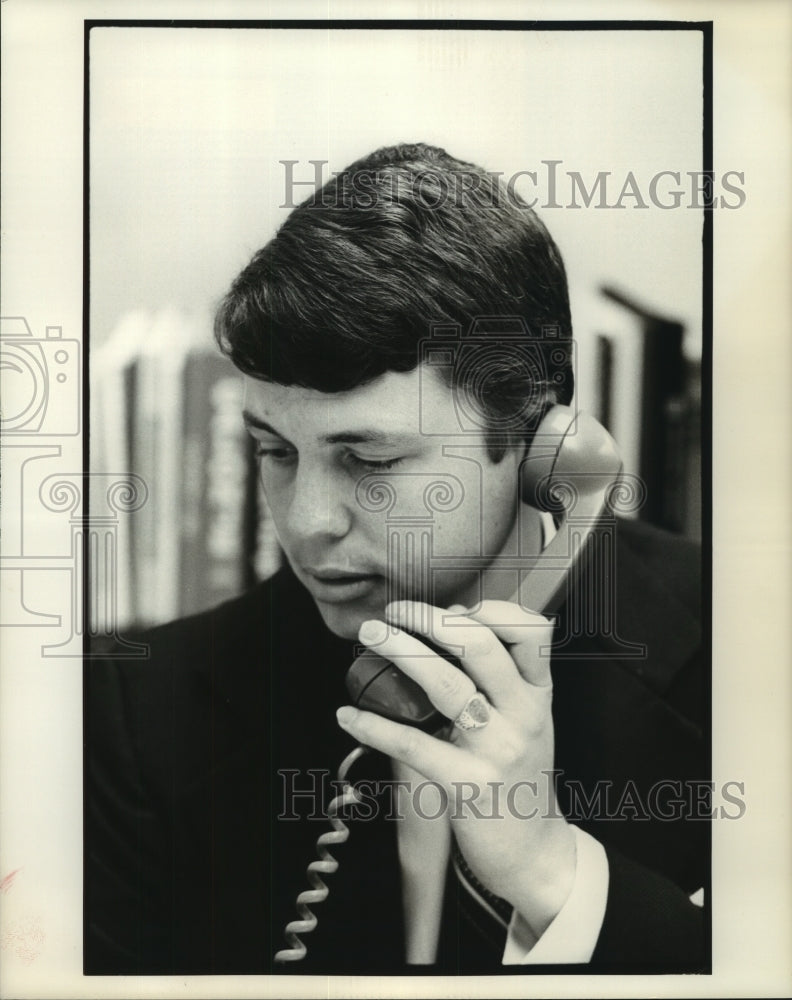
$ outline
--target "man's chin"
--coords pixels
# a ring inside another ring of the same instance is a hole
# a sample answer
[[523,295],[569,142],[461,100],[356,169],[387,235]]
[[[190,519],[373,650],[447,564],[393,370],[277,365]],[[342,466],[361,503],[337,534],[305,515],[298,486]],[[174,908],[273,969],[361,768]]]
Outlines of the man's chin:
[[[401,592],[396,587],[387,595],[384,587],[378,587],[364,599],[339,602],[322,600],[316,593],[311,592],[312,598],[327,628],[340,638],[357,641],[360,627],[364,621],[372,619],[383,619],[385,606],[388,600],[415,600],[434,603],[424,595],[418,595]],[[435,595],[435,601],[439,606],[446,607],[455,600],[451,595],[445,600],[445,595]]]
[[357,640],[360,627],[364,621],[373,618],[382,618],[384,609],[382,605],[371,607],[363,606],[357,603],[341,604],[332,604],[313,598],[327,628],[342,639]]

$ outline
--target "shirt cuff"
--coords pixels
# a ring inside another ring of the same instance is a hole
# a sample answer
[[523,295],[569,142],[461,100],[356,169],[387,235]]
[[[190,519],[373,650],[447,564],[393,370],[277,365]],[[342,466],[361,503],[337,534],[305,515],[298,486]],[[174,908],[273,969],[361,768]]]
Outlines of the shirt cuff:
[[532,945],[535,938],[520,914],[515,910],[510,921],[502,964],[531,964],[588,963],[592,957],[604,919],[608,893],[609,871],[606,852],[598,841],[574,825],[576,840],[576,872],[572,890],[564,905],[539,939]]

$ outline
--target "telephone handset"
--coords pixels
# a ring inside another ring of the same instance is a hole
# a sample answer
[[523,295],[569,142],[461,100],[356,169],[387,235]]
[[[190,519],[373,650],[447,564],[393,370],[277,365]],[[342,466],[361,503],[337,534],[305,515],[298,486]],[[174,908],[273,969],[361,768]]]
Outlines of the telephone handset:
[[[559,529],[544,550],[524,570],[521,584],[512,601],[541,614],[555,611],[563,599],[566,578],[595,527],[607,501],[609,491],[621,472],[622,465],[617,446],[607,431],[592,417],[557,404],[549,410],[538,428],[521,470],[521,496],[523,501],[541,510],[550,511],[560,520]],[[346,685],[354,705],[397,721],[433,732],[444,721],[419,685],[374,651],[368,650],[356,658],[346,674]],[[565,523],[572,507],[575,515],[575,532],[565,530]]]

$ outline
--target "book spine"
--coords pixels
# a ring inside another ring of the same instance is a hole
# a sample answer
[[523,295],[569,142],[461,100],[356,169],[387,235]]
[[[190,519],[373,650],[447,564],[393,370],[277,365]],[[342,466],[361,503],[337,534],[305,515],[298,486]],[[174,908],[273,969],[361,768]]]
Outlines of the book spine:
[[614,349],[611,339],[605,335],[598,333],[596,341],[596,350],[597,360],[596,369],[598,377],[597,392],[597,406],[599,422],[610,432],[613,428],[613,383]]
[[134,406],[131,413],[133,425],[131,441],[131,467],[133,472],[142,477],[148,487],[148,501],[137,514],[133,531],[134,553],[134,599],[137,621],[143,625],[154,624],[158,619],[157,601],[157,573],[156,526],[161,510],[156,484],[156,473],[160,443],[159,438],[159,422],[156,403],[157,389],[156,367],[153,358],[142,354],[133,363],[134,370],[130,374],[130,383],[133,388]]
[[250,543],[249,512],[249,482],[250,468],[247,438],[241,420],[241,380],[226,360],[214,355],[200,353],[190,357],[185,367],[184,418],[185,429],[182,464],[180,611],[185,614],[201,611],[241,592],[247,584]]
[[245,582],[244,513],[248,464],[245,453],[245,433],[241,420],[241,380],[237,374],[228,374],[228,368],[226,374],[214,382],[210,394],[211,409],[209,435],[209,451],[206,470],[207,479],[206,590],[212,604],[242,590]]
[[647,487],[647,502],[642,516],[653,523],[679,532],[684,515],[680,510],[683,485],[685,404],[683,392],[684,381],[682,347],[683,328],[681,324],[655,317],[645,319],[643,331],[644,359],[641,416],[641,475]]

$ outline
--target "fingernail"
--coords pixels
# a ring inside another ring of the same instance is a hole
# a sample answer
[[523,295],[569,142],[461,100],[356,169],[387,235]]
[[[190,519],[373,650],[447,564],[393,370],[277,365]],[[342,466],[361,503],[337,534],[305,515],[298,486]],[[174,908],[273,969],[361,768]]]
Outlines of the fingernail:
[[448,611],[455,614],[464,614],[467,610],[464,605],[459,604],[456,604],[449,606]]
[[408,602],[396,601],[386,605],[385,611],[388,617],[397,618],[401,618],[406,614],[408,607]]
[[343,706],[337,710],[336,714],[338,723],[343,727],[345,727],[351,723],[355,717],[356,711],[352,706]]
[[370,643],[378,643],[384,641],[387,636],[388,632],[386,624],[379,620],[367,620],[362,623],[359,630],[359,637],[363,642]]

